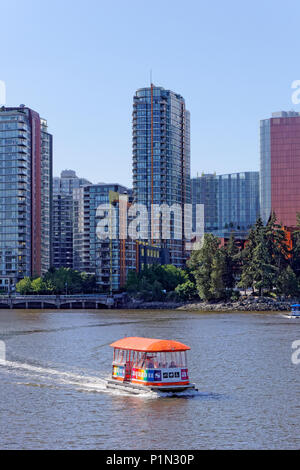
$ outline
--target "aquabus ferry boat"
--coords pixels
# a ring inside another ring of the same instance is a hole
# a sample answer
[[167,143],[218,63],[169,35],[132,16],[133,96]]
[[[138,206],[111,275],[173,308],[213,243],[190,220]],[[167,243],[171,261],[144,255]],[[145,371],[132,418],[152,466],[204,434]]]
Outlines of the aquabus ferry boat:
[[291,310],[290,314],[287,315],[288,318],[295,319],[300,319],[300,304],[294,304],[292,305],[291,306]]
[[176,341],[137,337],[126,337],[109,345],[114,348],[112,368],[112,376],[107,382],[107,388],[117,388],[136,393],[147,391],[179,392],[189,389],[195,389],[195,384],[190,383],[187,362],[187,352],[191,348],[184,344]]

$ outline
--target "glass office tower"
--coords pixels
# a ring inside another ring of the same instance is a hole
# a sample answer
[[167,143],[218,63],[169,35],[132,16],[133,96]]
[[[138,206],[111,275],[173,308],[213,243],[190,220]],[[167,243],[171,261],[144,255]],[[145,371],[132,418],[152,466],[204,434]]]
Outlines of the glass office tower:
[[282,111],[277,113],[272,113],[272,118],[260,121],[260,185],[261,217],[266,224],[270,216],[271,212],[275,212],[278,222],[287,227],[295,227],[297,213],[300,212],[300,192],[299,188],[300,174],[300,113],[292,111],[286,112]]
[[223,175],[209,174],[204,174],[196,178],[192,178],[193,221],[193,227],[195,230],[195,220],[196,204],[204,204],[204,226],[205,232],[211,233],[223,238],[228,238],[232,234],[239,238],[247,238],[250,229],[255,223],[260,211],[259,198],[259,172],[243,172]]
[[0,107],[0,289],[10,290],[10,286],[25,276],[39,276],[49,269],[51,262],[51,211],[52,189],[52,136],[48,133],[46,121],[41,119],[38,113],[22,105],[17,108]]
[[259,172],[245,172],[221,175],[217,175],[217,197],[218,219],[218,230],[214,234],[226,238],[231,233],[240,238],[247,238],[250,229],[255,223],[260,212],[259,197]]
[[203,174],[191,179],[192,202],[193,208],[193,231],[196,232],[196,204],[204,204],[204,232],[212,232],[218,228],[218,220],[217,197],[217,181],[216,174]]
[[[147,239],[153,243],[158,243],[170,250],[170,262],[178,267],[185,264],[185,253],[183,240],[175,237],[175,225],[180,224],[183,230],[184,204],[191,202],[190,176],[190,114],[186,109],[183,97],[169,90],[151,85],[151,87],[138,89],[133,99],[133,203],[143,204],[147,207],[149,227]],[[164,239],[161,231],[159,237],[154,238],[153,221],[151,226],[151,209],[153,205],[161,205],[166,204],[169,208],[175,204],[179,205],[182,213],[179,221],[176,216],[171,213],[171,234],[170,239]]]

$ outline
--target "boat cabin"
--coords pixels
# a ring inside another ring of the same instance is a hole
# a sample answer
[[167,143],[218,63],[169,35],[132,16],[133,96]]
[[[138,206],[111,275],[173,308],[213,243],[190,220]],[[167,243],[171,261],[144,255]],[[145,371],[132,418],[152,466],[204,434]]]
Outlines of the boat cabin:
[[154,387],[169,386],[182,386],[189,385],[189,380],[187,362],[187,352],[190,348],[182,343],[175,341],[136,337],[127,337],[110,344],[114,349],[112,368],[112,379],[122,382],[137,384]]
[[295,316],[300,317],[300,304],[295,304],[291,305],[291,315]]

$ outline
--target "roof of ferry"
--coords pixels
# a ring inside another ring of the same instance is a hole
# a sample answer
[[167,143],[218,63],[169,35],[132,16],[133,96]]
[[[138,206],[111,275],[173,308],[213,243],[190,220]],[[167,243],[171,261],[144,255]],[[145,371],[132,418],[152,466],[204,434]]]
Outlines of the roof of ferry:
[[137,351],[154,352],[180,351],[190,350],[190,347],[182,343],[176,341],[168,340],[156,339],[140,337],[126,337],[110,344],[110,346],[118,349],[133,350]]

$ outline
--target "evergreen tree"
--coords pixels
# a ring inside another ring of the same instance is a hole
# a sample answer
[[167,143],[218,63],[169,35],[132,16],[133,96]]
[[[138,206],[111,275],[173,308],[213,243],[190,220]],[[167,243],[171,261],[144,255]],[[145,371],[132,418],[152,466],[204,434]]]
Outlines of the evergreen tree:
[[[214,257],[218,249],[220,244],[220,240],[212,234],[206,233],[204,236],[204,240],[203,245],[201,249],[193,251],[190,260],[188,261],[188,265],[196,281],[196,285],[198,292],[200,298],[204,300],[212,300],[214,297],[212,289],[211,291],[211,286],[213,266]],[[217,279],[214,280],[215,286],[217,283]],[[214,263],[216,264],[216,260]]]
[[273,212],[270,217],[265,229],[267,247],[272,258],[274,266],[279,270],[285,268],[289,262],[289,252],[288,241],[286,235],[286,233],[281,225],[277,223],[275,213]]
[[261,296],[264,291],[271,291],[274,285],[275,285],[276,275],[279,269],[278,265],[282,255],[279,256],[280,248],[276,245],[278,241],[274,235],[274,220],[265,228],[261,218],[259,217],[254,226],[250,231],[249,238],[243,251],[240,257],[242,264],[241,278],[238,286],[246,290],[250,286],[254,291],[256,288]]
[[248,288],[252,288],[254,291],[254,278],[255,268],[252,263],[253,255],[254,250],[256,246],[256,232],[254,228],[251,228],[249,234],[249,236],[244,248],[239,255],[239,259],[241,267],[241,274],[240,281],[238,284],[238,286],[246,291]]
[[226,288],[224,280],[226,279],[226,253],[224,249],[218,249],[215,253],[212,260],[210,280],[210,286],[209,291],[212,299],[216,300],[220,300],[226,298]]
[[277,292],[279,295],[290,296],[298,296],[299,294],[299,284],[296,276],[294,272],[291,267],[291,266],[288,265],[285,269],[280,272],[278,277],[276,281],[276,288]]
[[224,281],[225,287],[231,289],[235,287],[236,281],[236,276],[238,275],[239,267],[239,249],[236,244],[235,239],[233,235],[231,235],[229,240],[224,249],[223,247],[224,253],[225,262],[224,277]]
[[292,237],[292,245],[291,262],[291,266],[293,270],[298,277],[300,276],[300,213],[297,213],[297,221],[296,230],[293,232]]

